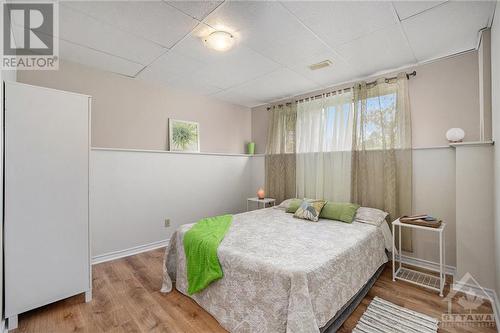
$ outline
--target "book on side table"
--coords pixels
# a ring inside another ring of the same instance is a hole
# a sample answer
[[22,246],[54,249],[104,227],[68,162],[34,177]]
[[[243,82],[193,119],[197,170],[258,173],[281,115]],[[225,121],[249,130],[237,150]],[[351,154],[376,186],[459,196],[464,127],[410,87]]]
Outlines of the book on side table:
[[418,214],[420,215],[404,216],[400,217],[400,219],[399,219],[401,223],[410,224],[428,227],[435,228],[439,228],[441,225],[442,221],[426,214]]

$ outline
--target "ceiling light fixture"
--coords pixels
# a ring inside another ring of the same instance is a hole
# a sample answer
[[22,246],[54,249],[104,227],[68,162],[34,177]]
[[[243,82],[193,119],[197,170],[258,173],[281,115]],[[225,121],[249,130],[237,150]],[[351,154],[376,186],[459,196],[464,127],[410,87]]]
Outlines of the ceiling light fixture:
[[204,39],[205,44],[210,48],[217,51],[223,52],[228,50],[232,48],[235,42],[234,36],[226,31],[214,31]]

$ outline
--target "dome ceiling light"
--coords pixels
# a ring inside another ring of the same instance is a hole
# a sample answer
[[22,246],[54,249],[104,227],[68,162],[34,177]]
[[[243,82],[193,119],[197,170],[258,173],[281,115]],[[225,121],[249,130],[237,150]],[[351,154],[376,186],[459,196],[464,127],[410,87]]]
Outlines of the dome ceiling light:
[[233,47],[235,42],[234,36],[228,32],[224,31],[214,31],[207,36],[204,40],[205,45],[209,48],[218,51],[222,52],[227,51]]

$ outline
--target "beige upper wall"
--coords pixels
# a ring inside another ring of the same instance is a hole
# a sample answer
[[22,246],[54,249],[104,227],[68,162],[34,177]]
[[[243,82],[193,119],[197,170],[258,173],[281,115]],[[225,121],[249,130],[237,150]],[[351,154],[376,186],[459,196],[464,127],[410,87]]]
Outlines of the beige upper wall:
[[[466,136],[465,141],[479,141],[479,63],[477,50],[464,54],[439,60],[431,63],[413,67],[405,70],[409,72],[413,70],[417,71],[416,77],[412,77],[409,82],[410,100],[412,119],[412,135],[414,147],[430,147],[448,145],[445,134],[450,127],[459,127],[465,130]],[[268,114],[265,105],[252,109],[252,131],[253,139],[256,143],[258,153],[264,153],[267,136],[267,128]],[[327,90],[334,90],[350,86],[348,83]],[[383,76],[389,77],[396,74],[391,73]],[[314,95],[322,92],[318,91],[307,95]]]
[[252,126],[252,139],[255,143],[255,152],[260,154],[265,153],[266,149],[267,136],[268,124],[268,116],[269,112],[267,110],[267,106],[260,106],[252,109],[252,118],[251,122]]
[[61,62],[59,71],[19,71],[18,81],[35,85],[87,94],[93,96],[92,109],[92,146],[99,147],[163,150],[167,149],[167,140],[168,118],[200,122],[200,140],[201,151],[208,152],[243,153],[245,145],[251,138],[251,112],[249,108],[226,103],[210,98],[169,89],[160,85],[148,83],[138,80],[68,62]]
[[441,60],[433,63],[416,67],[417,76],[409,81],[409,85],[412,120],[412,138],[414,147],[427,147],[449,145],[445,135],[447,130],[452,127],[459,127],[465,130],[466,135],[464,141],[478,141],[480,124],[479,117],[479,64],[477,52],[471,52],[463,55]]

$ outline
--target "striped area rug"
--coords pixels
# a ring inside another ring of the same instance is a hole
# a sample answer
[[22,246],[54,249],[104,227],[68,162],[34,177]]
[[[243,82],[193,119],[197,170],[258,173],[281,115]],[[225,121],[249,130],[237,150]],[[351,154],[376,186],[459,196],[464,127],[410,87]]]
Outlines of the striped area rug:
[[371,302],[352,333],[434,333],[438,331],[438,325],[439,321],[434,318],[428,316],[396,305],[376,296]]

